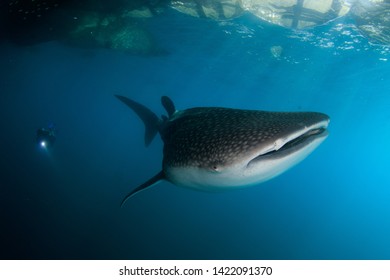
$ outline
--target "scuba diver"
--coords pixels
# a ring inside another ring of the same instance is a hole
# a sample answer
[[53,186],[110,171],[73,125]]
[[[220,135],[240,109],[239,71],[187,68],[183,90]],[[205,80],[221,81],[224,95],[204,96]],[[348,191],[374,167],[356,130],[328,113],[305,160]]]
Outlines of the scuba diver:
[[37,131],[36,136],[36,140],[39,146],[43,148],[46,148],[53,145],[56,139],[56,135],[55,134],[56,130],[54,124],[50,124],[47,128],[39,128]]

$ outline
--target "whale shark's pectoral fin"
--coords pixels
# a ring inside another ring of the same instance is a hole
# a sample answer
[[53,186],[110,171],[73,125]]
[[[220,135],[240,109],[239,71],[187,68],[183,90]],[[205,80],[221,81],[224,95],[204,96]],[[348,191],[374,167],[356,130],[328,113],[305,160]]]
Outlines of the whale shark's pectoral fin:
[[128,194],[125,197],[122,201],[121,204],[121,208],[126,202],[126,201],[136,194],[160,182],[160,181],[165,179],[165,175],[163,171],[160,171],[160,172],[147,181],[136,188]]

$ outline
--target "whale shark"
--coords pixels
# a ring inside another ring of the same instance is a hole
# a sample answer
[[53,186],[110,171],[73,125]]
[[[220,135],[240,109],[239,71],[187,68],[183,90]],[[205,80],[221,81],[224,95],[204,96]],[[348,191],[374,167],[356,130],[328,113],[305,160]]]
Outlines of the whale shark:
[[163,180],[168,181],[178,186],[204,191],[219,191],[256,185],[273,178],[281,174],[303,160],[327,138],[328,134],[327,129],[330,119],[326,114],[315,112],[279,112],[255,110],[248,110],[218,107],[198,107],[181,110],[177,110],[172,100],[166,96],[161,96],[161,102],[167,113],[160,118],[145,106],[125,96],[114,95],[121,101],[134,111],[143,122],[145,126],[145,146],[149,145],[159,132],[164,145],[163,150],[162,169],[154,176],[128,193],[121,202],[121,207],[131,197]]

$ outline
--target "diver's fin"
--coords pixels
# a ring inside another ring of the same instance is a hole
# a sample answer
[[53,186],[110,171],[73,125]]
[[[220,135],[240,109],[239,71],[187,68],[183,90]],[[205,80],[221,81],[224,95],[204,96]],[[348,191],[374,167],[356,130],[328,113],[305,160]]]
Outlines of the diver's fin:
[[143,122],[145,126],[145,146],[148,146],[151,142],[157,133],[158,131],[159,120],[157,116],[150,110],[141,104],[138,103],[126,97],[118,95],[114,95],[129,107],[140,117]]
[[122,201],[121,204],[121,208],[125,203],[126,201],[136,194],[156,184],[160,181],[165,179],[165,175],[163,171],[160,171],[160,172],[147,181],[136,188],[128,194],[126,196]]
[[171,117],[175,112],[176,111],[175,106],[173,102],[170,98],[166,96],[162,96],[161,99],[162,104],[167,112],[169,117]]

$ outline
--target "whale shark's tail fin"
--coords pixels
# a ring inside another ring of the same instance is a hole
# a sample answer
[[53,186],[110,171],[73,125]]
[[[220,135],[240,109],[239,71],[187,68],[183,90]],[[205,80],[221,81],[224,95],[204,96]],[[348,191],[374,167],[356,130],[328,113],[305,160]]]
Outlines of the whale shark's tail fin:
[[152,141],[159,130],[159,126],[160,122],[159,118],[150,110],[144,106],[126,97],[118,95],[115,95],[115,96],[133,110],[140,118],[143,122],[145,126],[145,146],[148,146]]

